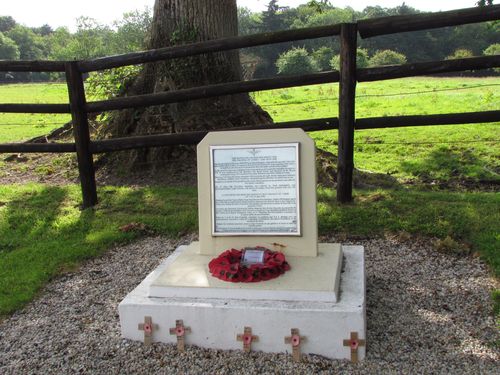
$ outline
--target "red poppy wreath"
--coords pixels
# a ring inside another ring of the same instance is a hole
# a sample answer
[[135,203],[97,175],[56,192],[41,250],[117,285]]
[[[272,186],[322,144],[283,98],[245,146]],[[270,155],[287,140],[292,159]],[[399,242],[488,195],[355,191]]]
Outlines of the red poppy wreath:
[[212,259],[209,264],[209,271],[215,277],[224,281],[233,282],[256,282],[268,280],[275,278],[279,276],[290,269],[290,265],[287,263],[284,253],[272,251],[262,247],[258,247],[254,249],[264,250],[263,263],[259,263],[247,265],[242,264],[242,257],[245,250],[239,250],[233,249],[227,250],[222,253],[216,258]]

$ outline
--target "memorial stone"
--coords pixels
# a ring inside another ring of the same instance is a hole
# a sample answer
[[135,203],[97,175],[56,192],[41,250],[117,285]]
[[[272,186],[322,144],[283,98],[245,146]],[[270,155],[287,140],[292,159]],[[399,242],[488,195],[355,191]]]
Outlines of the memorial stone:
[[219,132],[209,133],[198,146],[198,189],[200,252],[207,255],[215,255],[228,248],[241,248],[258,245],[264,246],[273,250],[282,250],[286,255],[299,256],[317,256],[316,172],[315,167],[315,142],[300,129],[265,130],[238,132]]
[[[154,341],[174,343],[168,324],[172,321],[188,321],[191,329],[185,343],[219,349],[239,349],[243,340],[245,350],[259,350],[273,352],[289,351],[289,343],[293,346],[295,360],[301,359],[300,353],[314,353],[333,358],[363,359],[365,353],[364,340],[366,331],[365,301],[364,253],[362,247],[318,242],[317,226],[315,148],[313,140],[300,129],[280,129],[276,130],[210,132],[198,146],[198,189],[199,241],[180,247],[123,300],[119,307],[123,337],[139,340],[145,333],[136,329],[144,316],[152,317],[159,327],[155,330]],[[247,268],[263,262],[263,249],[281,252],[286,256],[286,272],[270,280],[259,278],[259,282],[230,282],[225,276],[221,280],[209,271],[209,263],[227,250],[242,250],[242,261]],[[352,352],[354,340],[347,348],[344,339],[352,332],[356,332],[356,353]],[[286,341],[291,331],[300,332],[300,349],[294,338]],[[243,328],[247,334],[245,341],[241,333]],[[254,332],[258,340],[250,340]]]

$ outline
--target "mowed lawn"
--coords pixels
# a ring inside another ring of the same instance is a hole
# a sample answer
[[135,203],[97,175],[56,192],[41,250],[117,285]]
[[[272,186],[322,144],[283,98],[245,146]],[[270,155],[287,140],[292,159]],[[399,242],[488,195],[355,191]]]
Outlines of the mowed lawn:
[[[47,134],[52,130],[62,126],[71,119],[70,114],[30,114],[0,113],[0,143],[16,142],[23,141],[39,136]],[[52,83],[37,83],[35,84],[24,84],[0,85],[0,103],[6,103],[21,104],[25,103],[40,104],[48,104],[67,103],[69,102],[66,84]]]
[[[490,265],[494,275],[500,276],[500,195],[494,192],[432,191],[434,186],[453,180],[482,181],[494,186],[499,181],[500,165],[500,129],[498,123],[468,125],[403,128],[357,131],[355,138],[355,168],[391,175],[399,182],[396,189],[356,190],[354,204],[341,206],[336,203],[334,190],[319,189],[318,200],[319,229],[321,234],[340,234],[366,236],[382,235],[387,232],[430,236],[438,239],[436,248],[460,256],[477,253]],[[81,195],[79,186],[57,186],[31,185],[0,185],[0,316],[11,313],[31,300],[45,283],[58,274],[71,269],[84,259],[100,254],[114,244],[129,241],[147,233],[156,233],[174,237],[197,230],[197,206],[195,189],[103,187],[98,191],[100,202],[96,209],[80,211]],[[500,78],[473,79],[467,78],[425,78],[366,83],[358,86],[357,116],[364,117],[498,110]],[[337,85],[332,84],[256,93],[254,99],[280,121],[337,116]],[[0,114],[0,143],[18,141],[44,134],[68,120],[70,116],[22,115]],[[65,84],[0,85],[0,103],[67,103],[67,96]],[[336,153],[337,137],[335,130],[311,133],[320,148]],[[149,230],[123,233],[119,227],[132,222],[144,223]],[[422,190],[412,182],[422,183],[426,190]],[[11,124],[23,122],[25,126]],[[496,293],[500,305],[500,294]]]

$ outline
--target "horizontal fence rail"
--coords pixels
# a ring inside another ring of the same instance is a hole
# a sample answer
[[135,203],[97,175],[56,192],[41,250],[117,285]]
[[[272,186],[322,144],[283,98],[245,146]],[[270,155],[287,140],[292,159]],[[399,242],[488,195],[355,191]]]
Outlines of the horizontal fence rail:
[[500,5],[493,5],[486,7],[478,7],[440,12],[384,17],[360,20],[357,22],[359,34],[363,38],[367,38],[377,36],[404,32],[424,30],[436,28],[488,21],[494,21],[500,19]]
[[[97,204],[93,158],[94,154],[144,148],[198,143],[209,131],[146,135],[90,141],[88,113],[158,105],[259,91],[316,84],[339,82],[339,118],[325,118],[229,129],[238,130],[301,128],[307,131],[330,130],[339,129],[339,139],[337,201],[346,202],[352,200],[353,144],[355,130],[398,127],[500,122],[500,110],[465,113],[381,117],[355,119],[356,83],[416,76],[500,67],[500,55],[441,61],[436,61],[359,69],[356,68],[357,33],[363,38],[396,33],[421,30],[500,19],[500,5],[435,13],[398,16],[361,20],[355,23],[333,25],[232,37],[146,51],[82,61],[0,61],[0,71],[23,72],[64,72],[67,80],[70,104],[0,104],[0,113],[72,113],[74,143],[28,143],[0,144],[0,153],[77,153],[84,208]],[[341,38],[340,71],[321,72],[297,76],[282,76],[273,78],[231,82],[166,92],[127,97],[91,102],[86,101],[82,75],[88,72],[230,50],[337,35]]]
[[[449,125],[481,123],[500,122],[500,110],[490,111],[446,114],[377,117],[356,119],[355,130],[418,126]],[[96,154],[142,148],[159,147],[177,145],[188,145],[197,144],[209,131],[198,131],[172,134],[160,134],[98,140],[90,143],[91,152]],[[300,128],[308,132],[335,130],[339,127],[339,118],[326,118],[275,123],[271,125],[263,125],[231,128],[231,131],[246,130]],[[77,151],[74,143],[13,143],[9,144],[0,144],[0,153],[69,153]],[[212,131],[227,131],[224,129],[216,130]]]
[[481,123],[500,122],[500,110],[494,111],[473,112],[465,113],[442,114],[424,115],[396,116],[365,118],[357,119],[355,127],[358,130],[369,129],[403,127],[418,126],[447,125]]
[[129,108],[159,105],[227,95],[283,88],[302,86],[309,85],[332,82],[338,82],[339,78],[339,72],[334,71],[300,75],[279,77],[246,81],[239,81],[172,91],[145,95],[125,97],[87,103],[87,112],[99,112]]
[[125,66],[159,61],[169,59],[187,57],[208,53],[273,44],[282,42],[286,42],[338,35],[340,32],[340,24],[333,25],[265,33],[243,36],[231,37],[165,48],[147,51],[107,57],[86,61],[81,61],[78,65],[81,72],[87,72],[107,69]]
[[61,61],[4,61],[0,60],[0,71],[19,72],[65,72],[65,62]]
[[417,76],[445,73],[482,69],[487,69],[500,66],[500,55],[487,56],[441,61],[424,62],[400,65],[358,69],[356,72],[357,81],[362,82],[375,81]]
[[71,113],[70,104],[0,104],[0,112],[7,113],[30,113],[53,114],[62,114]]
[[75,143],[9,143],[7,144],[0,144],[0,153],[71,153],[76,152],[76,148]]
[[[199,143],[209,131],[197,131],[172,134],[148,135],[122,138],[116,138],[91,142],[91,149],[93,153],[101,153],[140,148],[158,147],[176,145],[191,145]],[[269,125],[230,128],[231,131],[240,130],[286,129],[287,128],[301,128],[305,131],[312,132],[310,131],[331,130],[338,129],[338,118],[325,118],[318,119],[277,123]],[[216,131],[226,131],[224,130],[213,130]]]

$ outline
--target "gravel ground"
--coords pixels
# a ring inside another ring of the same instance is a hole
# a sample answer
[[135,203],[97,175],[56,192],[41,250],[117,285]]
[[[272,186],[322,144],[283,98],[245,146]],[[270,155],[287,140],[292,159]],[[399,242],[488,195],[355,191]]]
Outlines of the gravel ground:
[[[491,313],[490,290],[497,285],[479,259],[461,259],[436,253],[428,240],[414,240],[400,243],[395,240],[377,239],[353,242],[365,246],[367,252],[368,344],[367,360],[359,364],[352,364],[346,361],[332,361],[315,355],[305,356],[303,363],[296,364],[285,354],[244,353],[239,351],[217,351],[188,346],[186,352],[178,355],[173,345],[155,344],[148,349],[140,343],[121,339],[117,309],[118,302],[130,291],[179,243],[161,237],[144,239],[128,245],[112,249],[103,256],[86,263],[76,272],[62,276],[50,283],[33,303],[0,324],[0,374],[55,374],[78,373],[107,374],[141,373],[230,374],[253,373],[287,373],[300,374],[323,373],[367,373],[371,374],[410,373],[492,374],[500,372],[500,351],[493,344],[500,336]],[[189,243],[191,239],[186,237],[182,243]]]

